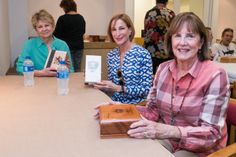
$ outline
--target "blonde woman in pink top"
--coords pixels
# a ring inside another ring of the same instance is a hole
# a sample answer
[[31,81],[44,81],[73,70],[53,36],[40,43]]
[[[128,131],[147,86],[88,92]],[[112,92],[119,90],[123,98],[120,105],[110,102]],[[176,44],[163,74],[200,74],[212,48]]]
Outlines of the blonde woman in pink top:
[[158,139],[158,141],[177,157],[201,157],[206,156],[211,153],[225,147],[227,139],[227,130],[225,120],[229,96],[229,83],[226,72],[209,60],[210,58],[207,47],[207,38],[205,26],[199,18],[193,13],[188,12],[179,14],[174,18],[166,35],[165,43],[167,52],[175,58],[161,64],[157,70],[153,84],[148,96],[148,102],[146,107],[136,106],[142,115],[143,119],[132,124],[128,133],[132,138],[139,138]]

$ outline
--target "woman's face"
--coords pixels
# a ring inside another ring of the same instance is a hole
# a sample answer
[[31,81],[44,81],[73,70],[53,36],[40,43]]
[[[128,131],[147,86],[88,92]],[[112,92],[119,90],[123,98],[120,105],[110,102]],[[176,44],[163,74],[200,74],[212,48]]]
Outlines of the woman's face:
[[50,23],[39,20],[37,24],[36,25],[36,31],[40,38],[41,37],[43,39],[51,37],[53,33],[54,29],[54,28]]
[[172,44],[173,52],[177,60],[182,61],[194,61],[196,58],[197,60],[197,54],[203,43],[200,38],[200,35],[189,30],[188,31],[188,27],[187,23],[184,23],[182,27],[179,31],[172,35]]
[[120,19],[116,20],[118,21],[113,21],[111,25],[111,30],[112,36],[115,42],[118,46],[122,46],[123,45],[130,41],[129,37],[131,34],[131,29],[129,29],[124,21]]

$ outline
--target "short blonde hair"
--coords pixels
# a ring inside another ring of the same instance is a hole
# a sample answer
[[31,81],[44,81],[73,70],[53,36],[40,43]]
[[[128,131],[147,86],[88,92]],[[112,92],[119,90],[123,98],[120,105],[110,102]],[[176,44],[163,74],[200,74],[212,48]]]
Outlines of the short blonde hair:
[[113,21],[115,22],[120,19],[121,20],[126,24],[129,29],[131,29],[131,35],[129,36],[129,40],[132,41],[134,37],[135,33],[135,30],[132,22],[129,16],[125,14],[118,14],[114,16],[113,16],[110,21],[109,23],[108,30],[107,29],[108,36],[113,43],[114,41],[112,34],[112,27],[111,29],[112,25],[111,27]]
[[47,11],[43,9],[41,10],[38,12],[37,12],[33,15],[31,20],[33,28],[36,29],[36,26],[39,21],[47,22],[51,24],[54,28],[55,24],[55,22],[52,15],[47,12]]

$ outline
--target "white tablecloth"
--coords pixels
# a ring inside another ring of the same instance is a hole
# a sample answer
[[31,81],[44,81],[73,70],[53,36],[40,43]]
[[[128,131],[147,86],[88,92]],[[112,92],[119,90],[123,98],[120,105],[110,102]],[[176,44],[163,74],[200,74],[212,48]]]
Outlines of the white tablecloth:
[[82,73],[78,74],[71,74],[69,78],[69,86],[70,90],[68,95],[64,96],[57,95],[56,88],[56,77],[41,77],[35,78],[35,87],[23,87],[23,76],[8,76],[0,77],[0,157],[159,157],[173,157],[173,155],[164,148],[157,140],[145,139],[120,138],[116,139],[100,139],[100,133],[99,122],[92,117],[95,113],[94,107],[100,103],[111,99],[100,91],[93,88],[89,88],[84,85],[84,78]]
[[227,72],[229,79],[231,83],[236,80],[236,63],[224,63],[216,62],[216,64],[223,68]]

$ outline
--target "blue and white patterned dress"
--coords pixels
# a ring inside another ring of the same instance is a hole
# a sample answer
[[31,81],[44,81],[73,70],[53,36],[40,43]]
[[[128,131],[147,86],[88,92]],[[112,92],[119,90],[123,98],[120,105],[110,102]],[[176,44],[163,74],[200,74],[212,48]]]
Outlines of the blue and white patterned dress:
[[120,64],[120,57],[119,48],[116,48],[110,51],[107,56],[108,72],[108,79],[118,85],[119,85],[119,78],[117,75],[117,71],[121,69],[123,80],[124,78],[125,86],[127,90],[125,93],[118,92],[115,92],[112,96],[112,100],[124,103],[132,104],[136,104],[140,102],[145,100],[148,94],[149,90],[152,85],[152,62],[150,54],[147,50],[142,47],[138,45],[134,45],[132,49],[125,53],[125,54],[122,67]]

